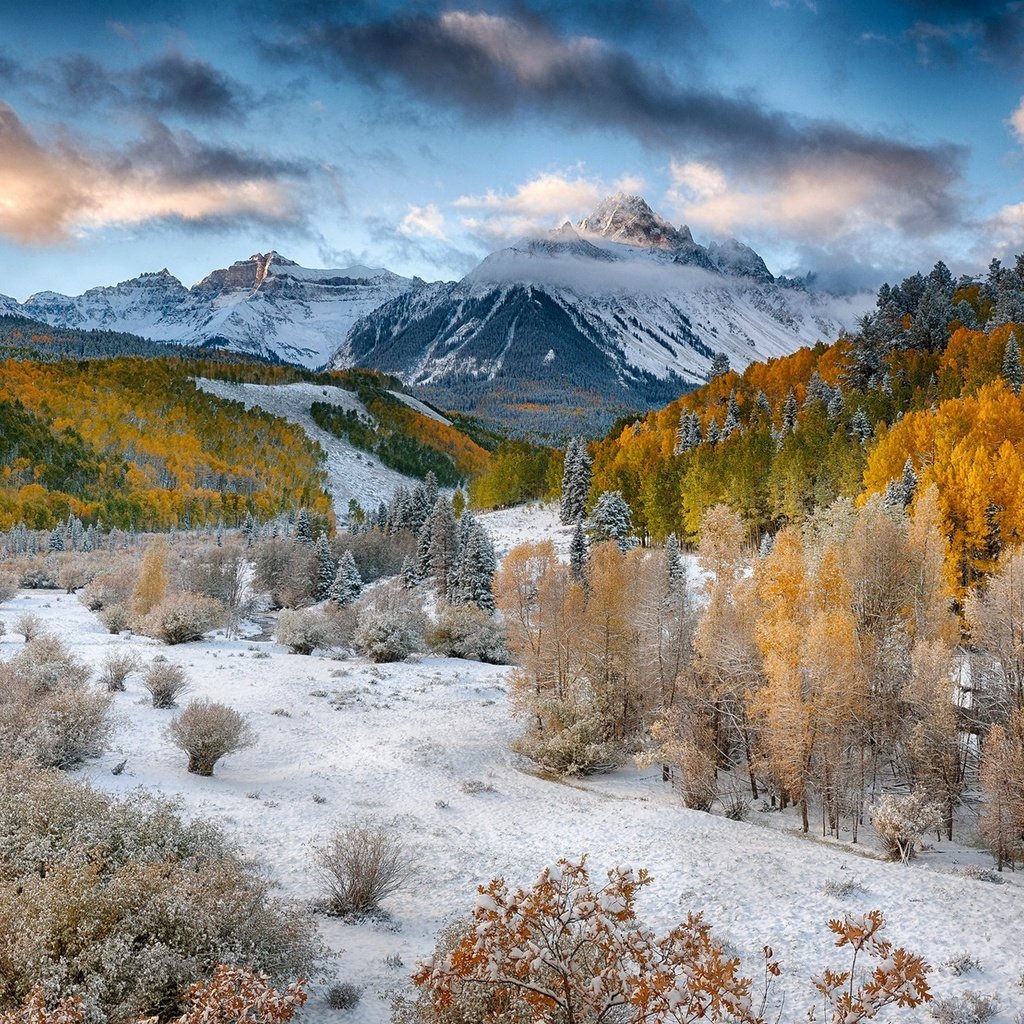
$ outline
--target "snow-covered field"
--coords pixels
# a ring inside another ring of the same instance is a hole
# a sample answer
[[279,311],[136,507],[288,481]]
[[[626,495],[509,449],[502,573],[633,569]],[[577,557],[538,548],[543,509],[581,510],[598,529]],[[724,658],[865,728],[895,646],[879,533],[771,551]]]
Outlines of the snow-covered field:
[[[260,735],[258,745],[222,762],[212,779],[187,775],[183,756],[165,737],[173,711],[154,710],[136,674],[116,697],[117,729],[111,750],[78,774],[106,790],[123,793],[139,786],[181,799],[185,813],[213,817],[264,863],[285,894],[306,902],[316,899],[319,887],[310,867],[309,844],[337,821],[364,814],[396,819],[418,851],[420,866],[416,888],[386,901],[396,926],[349,925],[321,916],[322,933],[335,952],[336,978],[366,986],[361,1003],[343,1019],[374,1024],[389,1020],[388,994],[401,990],[415,961],[430,953],[439,927],[470,909],[476,885],[501,874],[512,882],[530,882],[547,863],[588,852],[593,869],[625,863],[647,867],[656,879],[642,900],[642,912],[652,924],[666,929],[689,910],[702,909],[719,934],[756,969],[761,946],[769,942],[783,965],[784,1022],[804,1019],[811,975],[827,964],[846,963],[834,955],[825,922],[843,912],[880,908],[890,922],[890,937],[924,955],[936,968],[931,984],[940,997],[972,990],[999,994],[999,1024],[1011,1024],[1024,1006],[1024,887],[1010,874],[1002,885],[957,874],[960,863],[990,863],[987,856],[965,846],[943,843],[909,866],[884,862],[871,852],[800,836],[794,820],[755,809],[746,823],[686,810],[656,770],[624,769],[611,775],[567,782],[540,777],[508,747],[517,729],[507,710],[507,668],[429,657],[378,667],[360,658],[301,657],[269,641],[216,639],[171,649],[143,637],[112,636],[72,595],[26,591],[0,609],[8,631],[0,640],[0,656],[8,657],[22,644],[13,624],[22,612],[35,612],[94,667],[111,649],[134,648],[148,660],[160,653],[186,667],[195,695],[223,701],[245,711]],[[485,517],[503,552],[514,542],[553,534],[562,549],[569,538],[550,510],[519,509]],[[317,993],[308,1005],[304,1018],[316,1023],[342,1019]],[[939,966],[962,952],[977,958],[982,970],[959,976]],[[849,879],[859,886],[845,899],[826,894],[826,884]],[[126,770],[115,777],[110,769],[127,758]],[[405,966],[389,966],[385,959],[398,955]]]

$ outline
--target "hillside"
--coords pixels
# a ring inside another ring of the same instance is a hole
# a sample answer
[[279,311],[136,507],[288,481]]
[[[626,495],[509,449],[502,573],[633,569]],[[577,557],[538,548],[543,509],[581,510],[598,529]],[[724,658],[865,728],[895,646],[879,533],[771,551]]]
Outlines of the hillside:
[[[694,540],[703,512],[720,501],[742,513],[755,540],[788,524],[800,524],[839,497],[857,499],[890,491],[890,500],[909,502],[934,482],[938,487],[946,529],[954,544],[949,570],[960,591],[989,569],[1000,550],[1024,541],[1024,489],[1020,486],[1024,441],[1018,337],[1024,317],[1024,260],[1011,269],[994,264],[986,281],[953,280],[943,265],[880,291],[875,312],[865,320],[860,333],[723,375],[669,405],[617,430],[595,446],[594,490],[620,489],[628,499],[640,531],[661,539],[671,532]],[[889,488],[901,480],[909,459],[914,477],[908,496]]]

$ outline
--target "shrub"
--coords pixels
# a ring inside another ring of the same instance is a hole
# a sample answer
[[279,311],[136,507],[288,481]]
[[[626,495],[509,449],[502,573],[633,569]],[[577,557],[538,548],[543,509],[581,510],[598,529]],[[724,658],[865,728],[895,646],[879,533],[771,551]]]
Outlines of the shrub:
[[532,728],[512,743],[513,749],[550,771],[566,775],[586,775],[611,771],[622,761],[622,746],[605,739],[603,724],[597,714],[581,714],[576,720],[563,722],[559,728],[542,732]]
[[224,624],[224,606],[217,600],[201,595],[184,592],[167,596],[152,608],[139,624],[140,631],[169,645],[173,645],[201,640],[204,634]]
[[217,600],[232,614],[239,612],[244,604],[246,563],[242,549],[236,546],[203,547],[189,554],[177,568],[176,575],[179,590],[203,595]]
[[61,556],[57,579],[58,584],[69,594],[85,587],[98,574],[98,567],[94,559],[85,554],[68,552]]
[[998,1009],[998,998],[993,995],[972,991],[968,991],[960,995],[935,1000],[929,1010],[931,1017],[941,1024],[983,1024],[995,1015]]
[[472,605],[458,605],[445,608],[434,627],[427,632],[427,643],[431,650],[443,656],[479,661],[488,664],[503,665],[509,663],[506,631],[490,614]]
[[[50,1000],[79,996],[87,1001],[90,1021],[128,1022],[141,1015],[159,1014],[164,1021],[175,1017],[204,994],[209,1008],[212,992],[255,992],[243,976],[263,972],[278,984],[317,973],[324,953],[311,918],[296,906],[273,897],[270,882],[246,859],[241,858],[217,826],[201,820],[184,823],[172,803],[137,793],[122,801],[53,772],[15,765],[0,774],[0,958],[0,1005],[20,1004],[43,977]],[[220,1013],[201,1018],[211,1023],[261,1019]],[[227,977],[216,966],[225,962],[244,963],[252,969],[227,968]],[[186,992],[201,977],[211,978],[200,991]],[[258,988],[270,997],[265,978]],[[199,1024],[200,1018],[190,1014],[188,1024]]]
[[[742,974],[740,959],[729,954],[699,914],[691,914],[663,937],[641,924],[636,915],[637,893],[652,880],[646,872],[623,867],[608,870],[606,884],[591,884],[585,857],[577,862],[562,860],[543,871],[533,886],[512,891],[502,878],[480,887],[471,918],[443,933],[435,955],[422,963],[413,978],[420,991],[415,1002],[399,1000],[395,1019],[402,1024],[455,1024],[466,1021],[614,1021],[624,1024],[658,1021],[728,1020],[737,1024],[765,1024],[763,1014],[771,981],[782,972],[768,945],[763,947],[761,1000],[755,998],[753,979]],[[849,971],[826,970],[813,984],[826,1021],[866,1022],[893,1005],[914,1008],[932,999],[925,975],[930,969],[920,957],[881,938],[885,922],[878,910],[828,923],[839,947],[849,947],[853,962]],[[812,1009],[804,1019],[818,1019]]]
[[941,824],[941,813],[935,806],[929,803],[922,792],[903,797],[889,794],[884,795],[873,808],[872,819],[875,829],[891,858],[907,862],[915,855],[916,845],[925,833]]
[[98,613],[98,617],[111,634],[117,635],[127,628],[129,623],[129,614],[126,606],[122,604],[113,604],[102,608]]
[[0,604],[4,604],[12,599],[16,596],[19,589],[19,578],[14,574],[10,572],[2,572],[0,575]]
[[44,627],[42,619],[38,616],[32,613],[24,613],[16,620],[15,625],[16,631],[22,634],[27,643],[36,637],[42,632]]
[[134,586],[136,571],[134,560],[125,560],[94,577],[79,593],[79,600],[93,612],[115,605],[128,606]]
[[192,700],[170,724],[169,731],[171,741],[188,755],[188,772],[203,776],[212,776],[215,764],[223,757],[254,745],[257,739],[256,734],[243,715],[231,707],[207,700]]
[[376,529],[356,535],[344,535],[339,540],[336,553],[340,554],[347,550],[351,552],[364,585],[389,577],[395,576],[401,572],[403,562],[408,558],[416,560],[416,537],[408,530],[399,530],[389,536]]
[[89,686],[89,668],[74,656],[58,638],[44,634],[31,639],[11,660],[0,663],[0,750],[6,758],[20,759],[45,767],[68,768],[105,750],[111,728],[109,713],[111,695]]
[[190,689],[184,670],[180,665],[163,661],[152,661],[148,667],[142,681],[144,686],[151,695],[153,707],[163,709],[177,707],[177,698]]
[[100,680],[110,692],[120,692],[125,690],[125,680],[130,673],[141,669],[141,659],[136,651],[111,651],[105,656],[100,675]]
[[3,621],[0,619],[0,636],[3,636],[6,632],[6,627]]
[[362,994],[362,987],[348,982],[333,984],[326,994],[326,1003],[329,1008],[342,1011],[352,1009],[359,1004]]
[[308,655],[318,648],[326,649],[336,645],[341,639],[341,630],[339,622],[336,618],[320,611],[304,609],[300,610],[283,609],[279,615],[276,633],[277,642],[288,647],[292,653]]
[[354,639],[357,649],[375,662],[388,662],[402,660],[411,653],[421,649],[426,625],[421,598],[404,589],[399,582],[380,586],[358,606]]
[[978,958],[966,952],[962,952],[952,956],[942,963],[941,966],[952,974],[958,976],[972,972],[981,970],[980,962]]
[[335,828],[332,833],[313,847],[313,861],[326,887],[329,908],[332,913],[347,917],[357,917],[378,912],[382,900],[407,886],[415,873],[414,858],[395,825],[367,819],[362,819]]

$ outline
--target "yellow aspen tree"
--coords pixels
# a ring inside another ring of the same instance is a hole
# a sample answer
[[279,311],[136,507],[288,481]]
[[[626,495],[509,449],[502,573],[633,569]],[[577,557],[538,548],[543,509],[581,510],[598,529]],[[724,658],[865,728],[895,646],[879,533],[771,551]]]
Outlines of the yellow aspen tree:
[[147,547],[140,564],[138,576],[130,598],[130,610],[135,619],[140,619],[149,613],[166,595],[169,581],[167,567],[168,549],[165,541],[155,541]]
[[952,609],[953,591],[947,572],[949,549],[940,502],[938,488],[932,483],[920,493],[915,501],[908,531],[908,542],[911,570],[910,582],[913,605],[912,633],[915,640],[954,643],[958,633],[958,624]]

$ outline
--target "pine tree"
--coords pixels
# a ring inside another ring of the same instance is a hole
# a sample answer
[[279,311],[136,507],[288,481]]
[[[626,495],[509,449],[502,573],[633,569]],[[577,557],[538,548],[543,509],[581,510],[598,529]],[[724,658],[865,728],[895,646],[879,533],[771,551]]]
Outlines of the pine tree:
[[310,519],[308,511],[303,507],[299,512],[296,520],[295,529],[295,540],[301,544],[312,544],[312,535]]
[[427,578],[430,574],[430,555],[432,520],[429,516],[419,531],[417,542],[416,561],[417,574],[420,580]]
[[866,444],[873,434],[872,428],[863,409],[858,409],[850,421],[850,432],[851,436],[857,438],[862,445]]
[[841,385],[837,383],[832,390],[827,406],[827,412],[830,418],[835,418],[841,415],[843,411],[845,402],[845,397]]
[[404,589],[413,589],[422,581],[415,560],[407,556],[403,562],[400,573]]
[[583,520],[591,484],[592,470],[592,461],[584,439],[578,437],[570,440],[566,450],[560,510],[561,522],[568,524]]
[[457,566],[454,571],[449,596],[452,604],[471,604],[487,611],[494,611],[493,581],[496,565],[496,560],[492,544],[483,527],[475,522],[463,544]]
[[362,590],[363,582],[351,550],[346,550],[341,557],[338,564],[337,571],[328,595],[333,602],[340,606],[345,606],[354,602],[359,596]]
[[707,430],[707,440],[709,444],[716,445],[719,441],[721,437],[721,431],[717,422],[713,417],[709,422]]
[[903,509],[907,508],[912,502],[917,490],[918,479],[913,467],[913,461],[909,456],[906,460],[901,478],[890,482],[886,489],[883,500],[888,507]]
[[614,540],[622,553],[633,548],[631,515],[630,509],[620,491],[606,491],[599,496],[590,519],[590,533],[595,542]]
[[317,576],[315,592],[318,601],[324,600],[328,597],[337,574],[338,566],[334,558],[326,532],[322,533],[317,540],[315,547],[315,552],[317,563]]
[[428,471],[424,479],[424,491],[428,509],[431,513],[436,504],[439,494],[439,485],[435,474],[432,470]]
[[48,551],[53,552],[63,552],[65,548],[63,527],[58,526],[53,529],[50,534],[48,544]]
[[586,563],[588,552],[588,545],[586,536],[581,523],[577,522],[573,534],[570,546],[570,566],[573,574],[578,582],[584,582]]
[[783,408],[782,431],[783,435],[787,435],[795,432],[797,424],[797,416],[798,408],[796,398],[792,389],[790,389],[787,395]]
[[1006,343],[1002,366],[1002,376],[1008,383],[1015,394],[1020,394],[1024,376],[1021,365],[1019,346],[1015,333],[1011,333]]
[[721,439],[727,439],[740,430],[739,410],[735,392],[734,390],[730,392],[727,408],[727,413],[722,427],[721,434]]
[[756,407],[765,422],[769,422],[771,418],[771,407],[768,399],[763,390],[758,390],[755,400]]
[[439,595],[444,597],[448,596],[452,580],[452,574],[458,559],[458,539],[457,528],[451,503],[445,496],[439,496],[436,502],[430,525],[429,573],[434,580]]
[[713,357],[708,377],[709,381],[713,380],[730,372],[730,365],[728,355],[723,352],[718,352]]
[[667,584],[669,596],[677,594],[686,586],[686,571],[681,555],[679,542],[674,532],[669,534],[665,544],[666,558]]

